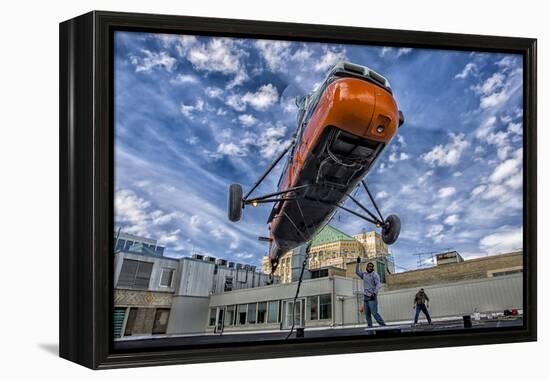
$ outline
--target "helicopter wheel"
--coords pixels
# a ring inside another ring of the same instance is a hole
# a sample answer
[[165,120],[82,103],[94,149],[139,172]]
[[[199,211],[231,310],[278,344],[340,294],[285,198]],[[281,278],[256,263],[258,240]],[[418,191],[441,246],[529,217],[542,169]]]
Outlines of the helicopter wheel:
[[230,221],[235,222],[239,221],[241,217],[242,213],[243,206],[242,195],[242,186],[239,184],[231,184],[229,188],[228,203],[228,217]]
[[394,243],[398,239],[400,232],[401,228],[401,224],[400,220],[398,216],[394,214],[387,216],[384,224],[382,228],[382,239],[386,244],[390,245]]

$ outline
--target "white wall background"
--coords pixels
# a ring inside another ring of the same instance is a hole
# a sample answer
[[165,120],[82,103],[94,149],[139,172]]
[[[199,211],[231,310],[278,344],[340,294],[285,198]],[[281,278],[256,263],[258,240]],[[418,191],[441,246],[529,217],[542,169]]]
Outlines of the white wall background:
[[[206,0],[195,1],[141,0],[108,1],[96,0],[45,2],[19,0],[3,2],[0,25],[0,92],[1,96],[0,159],[2,181],[0,201],[1,244],[2,252],[0,302],[1,377],[5,379],[42,377],[65,379],[74,378],[145,379],[177,376],[209,378],[222,375],[225,379],[300,377],[309,379],[334,378],[343,374],[355,376],[390,377],[441,379],[528,377],[548,368],[549,334],[548,295],[550,291],[546,277],[548,240],[543,234],[550,226],[543,216],[549,212],[547,195],[550,191],[548,174],[550,141],[544,120],[548,103],[548,54],[550,30],[542,1],[422,1],[354,1],[322,3],[291,0],[252,2],[241,0],[222,1]],[[95,373],[57,357],[58,313],[58,22],[94,9],[327,24],[431,31],[535,37],[539,39],[538,105],[539,165],[539,343],[515,344],[301,358],[104,371]]]

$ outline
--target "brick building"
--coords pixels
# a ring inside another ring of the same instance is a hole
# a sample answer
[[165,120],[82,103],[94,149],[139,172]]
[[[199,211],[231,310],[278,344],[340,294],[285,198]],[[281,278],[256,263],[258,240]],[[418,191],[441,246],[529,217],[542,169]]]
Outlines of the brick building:
[[390,274],[386,276],[386,284],[389,290],[396,289],[414,287],[422,287],[428,285],[487,278],[518,273],[522,273],[523,267],[523,250],[514,252],[479,258],[460,261],[460,260],[440,262],[434,267]]

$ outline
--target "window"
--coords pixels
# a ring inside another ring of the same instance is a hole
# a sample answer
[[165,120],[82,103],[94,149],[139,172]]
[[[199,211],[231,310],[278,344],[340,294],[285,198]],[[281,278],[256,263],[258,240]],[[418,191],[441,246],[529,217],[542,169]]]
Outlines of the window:
[[173,277],[174,269],[168,268],[163,268],[162,271],[160,283],[161,288],[162,287],[171,287],[172,285],[172,281]]
[[155,250],[156,253],[162,256],[164,251],[164,247],[157,246]]
[[233,277],[227,276],[225,277],[224,292],[231,291],[232,291],[233,287]]
[[225,321],[224,324],[226,326],[231,326],[234,324],[235,312],[235,305],[231,305],[226,307]]
[[267,303],[265,302],[262,302],[258,303],[258,315],[257,322],[260,323],[264,323],[266,322],[267,312]]
[[127,240],[125,245],[124,248],[125,251],[129,250],[134,243],[133,241]]
[[248,323],[251,324],[255,324],[256,322],[256,316],[257,304],[255,303],[250,303],[252,304],[248,304]]
[[330,294],[326,294],[324,295],[320,295],[319,298],[319,319],[329,319],[332,317],[331,314],[331,296]]
[[158,308],[160,309],[156,309],[152,331],[152,334],[165,334],[167,329],[168,322],[170,313],[170,309],[162,308]]
[[209,322],[209,326],[214,326],[216,321],[216,308],[211,308],[210,311]]
[[245,304],[240,304],[242,305],[238,305],[237,319],[237,323],[240,325],[242,325],[246,324],[247,305]]
[[122,239],[118,239],[116,242],[115,251],[119,251],[123,250],[124,246],[126,242],[126,240]]
[[124,258],[117,285],[121,287],[128,287],[142,289],[146,289],[149,287],[149,283],[152,271],[153,263],[139,261],[137,260],[125,259]]
[[306,318],[309,320],[318,320],[318,308],[319,310],[318,301],[319,296],[311,296],[307,298],[308,303],[308,307],[306,310]]
[[277,301],[270,301],[268,304],[268,323],[277,323],[278,321],[278,314],[279,316],[278,308],[279,302]]
[[504,276],[509,275],[522,273],[523,271],[522,269],[518,269],[516,270],[511,270],[498,272],[494,272],[492,275],[493,277]]

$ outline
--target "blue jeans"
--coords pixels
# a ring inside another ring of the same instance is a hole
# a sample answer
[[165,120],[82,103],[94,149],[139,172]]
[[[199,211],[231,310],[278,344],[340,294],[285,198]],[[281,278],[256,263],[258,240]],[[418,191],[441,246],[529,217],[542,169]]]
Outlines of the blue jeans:
[[377,301],[376,297],[373,299],[369,297],[365,296],[364,299],[364,307],[365,315],[368,327],[372,327],[372,320],[371,315],[373,316],[380,326],[384,326],[386,325],[384,321],[380,315],[377,310]]
[[414,322],[415,324],[418,322],[418,318],[421,310],[424,313],[429,323],[431,324],[431,318],[429,314],[428,310],[425,304],[416,304],[416,310]]

